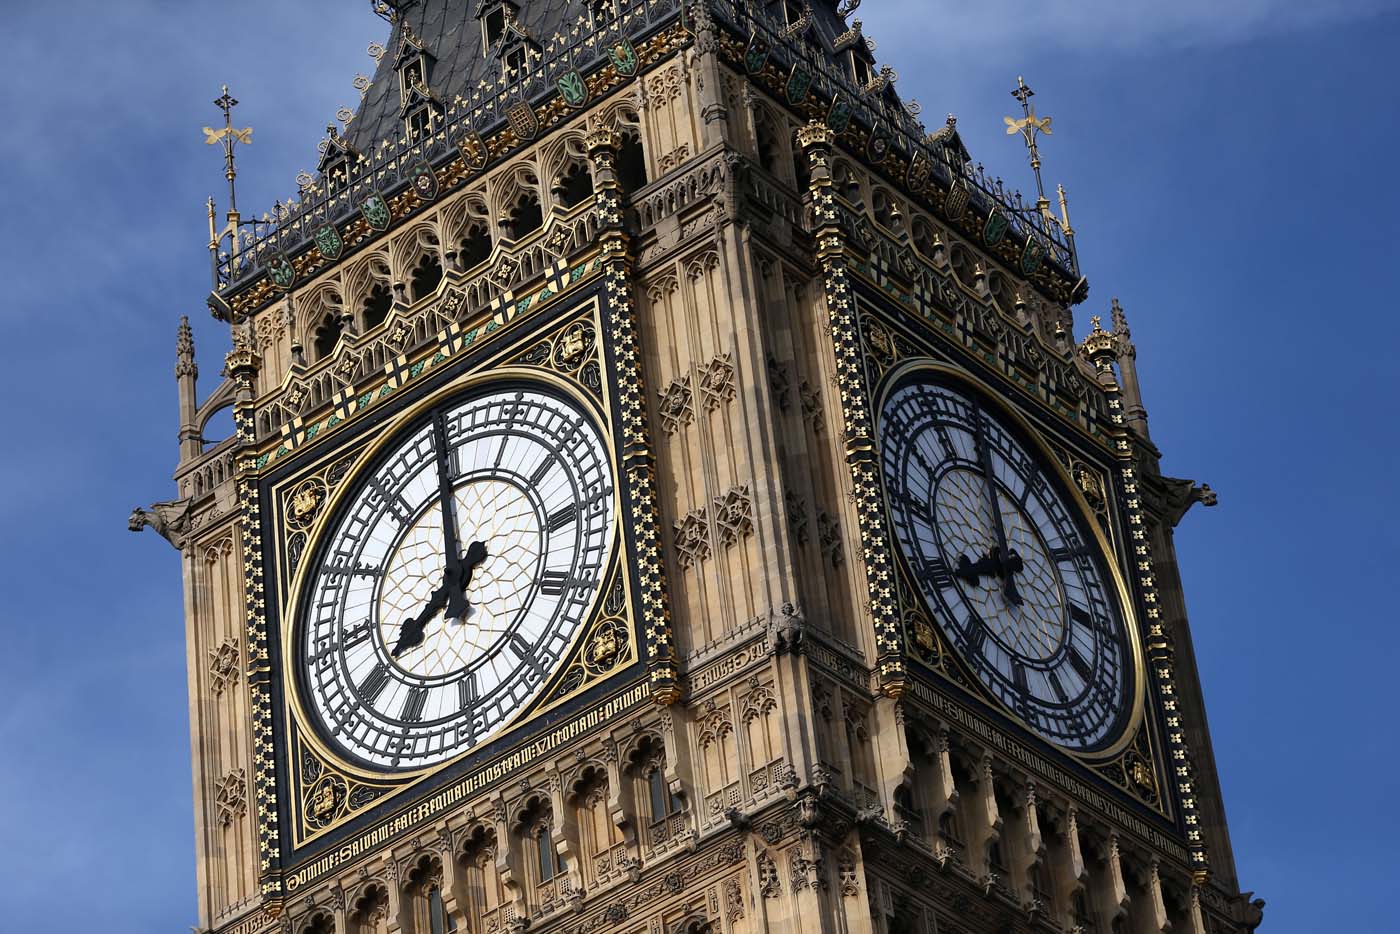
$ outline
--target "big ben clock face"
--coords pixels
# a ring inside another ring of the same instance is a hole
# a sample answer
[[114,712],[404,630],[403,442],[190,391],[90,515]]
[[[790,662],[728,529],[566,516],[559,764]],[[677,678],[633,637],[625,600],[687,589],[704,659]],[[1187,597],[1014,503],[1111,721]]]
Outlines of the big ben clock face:
[[1045,738],[1072,750],[1090,752],[1111,746],[1122,732],[1133,708],[1135,667],[1119,591],[1105,554],[1086,517],[1028,435],[974,391],[931,370],[917,370],[897,382],[881,407],[880,434],[883,470],[895,536],[921,594],[954,647],[992,696]]
[[584,625],[609,559],[615,534],[613,477],[605,444],[591,417],[566,397],[531,387],[471,392],[434,407],[408,426],[352,482],[322,537],[304,584],[297,641],[303,696],[325,738],[350,759],[381,769],[414,769],[443,761],[490,737],[538,694]]

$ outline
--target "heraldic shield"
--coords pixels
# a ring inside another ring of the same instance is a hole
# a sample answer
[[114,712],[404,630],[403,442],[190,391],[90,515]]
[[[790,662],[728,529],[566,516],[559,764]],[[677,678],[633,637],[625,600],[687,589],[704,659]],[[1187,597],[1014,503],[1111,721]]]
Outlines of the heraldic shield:
[[771,45],[755,31],[751,36],[744,53],[744,64],[746,71],[750,74],[757,74],[763,70],[769,55]]
[[382,231],[388,228],[392,220],[391,210],[382,195],[376,191],[371,193],[359,203],[358,207],[361,214],[369,226],[376,231]]
[[806,97],[813,81],[813,73],[798,62],[792,66],[791,72],[785,86],[785,94],[789,103],[796,105],[801,103]]
[[1020,260],[1020,267],[1023,274],[1029,276],[1038,270],[1042,262],[1045,250],[1043,244],[1032,235],[1028,235]]
[[610,47],[608,53],[610,62],[619,74],[629,77],[637,74],[639,63],[638,55],[630,40],[624,37]]
[[332,261],[338,259],[343,250],[344,242],[334,224],[327,224],[318,229],[314,236],[314,241],[318,250],[324,259]]
[[408,170],[408,176],[411,186],[422,201],[431,201],[436,197],[439,191],[439,184],[435,174],[426,161],[420,160],[413,163]]
[[510,106],[507,110],[506,114],[509,126],[518,138],[522,140],[533,139],[539,130],[538,118],[529,102],[521,100]]
[[961,180],[954,180],[944,200],[944,212],[950,221],[959,221],[966,211],[970,200],[970,195],[966,186]]
[[577,108],[584,106],[588,102],[589,94],[586,82],[580,72],[576,68],[572,68],[556,80],[556,86],[561,96],[569,106]]
[[456,144],[465,164],[473,170],[479,170],[487,164],[489,157],[489,152],[485,142],[477,130],[469,130],[458,137]]
[[987,245],[996,245],[1004,238],[1009,226],[1009,222],[1004,212],[999,208],[994,208],[985,222],[983,230],[983,239]]
[[267,269],[268,275],[274,286],[284,291],[289,290],[295,282],[296,276],[296,269],[283,253],[273,253],[267,261]]
[[844,133],[851,121],[853,110],[848,100],[842,94],[837,94],[833,100],[826,118],[826,125],[837,135]]

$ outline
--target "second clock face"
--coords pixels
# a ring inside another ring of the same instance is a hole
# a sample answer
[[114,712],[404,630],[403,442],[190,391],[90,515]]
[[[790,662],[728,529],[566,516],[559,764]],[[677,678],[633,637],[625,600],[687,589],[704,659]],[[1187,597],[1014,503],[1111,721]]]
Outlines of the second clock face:
[[970,389],[923,374],[898,384],[882,407],[880,429],[883,469],[895,536],[921,593],[959,654],[1000,702],[1047,739],[1073,749],[1091,751],[1110,745],[1120,734],[1132,705],[1132,658],[1123,612],[1107,561],[1086,518],[1020,431]]
[[488,738],[539,692],[585,623],[608,563],[615,533],[613,480],[604,441],[591,419],[572,401],[535,389],[513,389],[464,395],[425,414],[354,480],[307,573],[298,643],[306,698],[328,739],[350,757],[376,767],[407,770],[441,762]]

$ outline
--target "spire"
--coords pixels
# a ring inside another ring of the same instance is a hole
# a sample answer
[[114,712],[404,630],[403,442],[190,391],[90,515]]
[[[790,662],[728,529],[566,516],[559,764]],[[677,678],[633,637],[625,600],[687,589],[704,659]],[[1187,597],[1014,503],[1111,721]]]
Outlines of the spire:
[[198,374],[192,331],[189,324],[188,316],[182,315],[177,333],[177,361],[175,371],[176,378],[181,379],[185,378],[196,379]]
[[198,375],[198,369],[195,358],[195,347],[188,317],[182,314],[177,333],[177,358],[175,372],[178,388],[180,426],[178,435],[182,462],[199,456],[202,452],[201,426],[197,423],[198,411],[196,383]]
[[1117,296],[1111,298],[1111,310],[1112,332],[1121,339],[1130,343],[1131,333],[1127,323],[1125,314]]
[[1125,405],[1125,414],[1129,425],[1145,438],[1148,437],[1147,416],[1142,400],[1136,365],[1136,348],[1132,341],[1125,313],[1117,297],[1111,299],[1112,334],[1117,346],[1117,352]]

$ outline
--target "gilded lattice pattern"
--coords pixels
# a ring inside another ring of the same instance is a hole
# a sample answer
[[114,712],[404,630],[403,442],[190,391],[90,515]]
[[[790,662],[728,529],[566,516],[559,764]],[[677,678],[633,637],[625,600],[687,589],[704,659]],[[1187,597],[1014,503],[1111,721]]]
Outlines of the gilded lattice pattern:
[[[1087,353],[1099,374],[1108,398],[1108,406],[1115,429],[1114,448],[1120,462],[1120,481],[1126,510],[1129,557],[1145,612],[1147,633],[1145,642],[1146,662],[1162,704],[1166,725],[1166,752],[1184,824],[1192,871],[1199,883],[1204,883],[1210,873],[1201,815],[1196,797],[1196,771],[1185,737],[1174,677],[1174,647],[1163,623],[1136,469],[1132,461],[1132,447],[1123,423],[1121,390],[1114,375],[1112,350],[1105,346]],[[1126,765],[1129,780],[1133,779],[1135,761]]]
[[[263,896],[278,905],[282,896],[281,866],[273,724],[262,541],[262,518],[255,474],[256,464],[250,455],[239,454],[237,477],[247,625],[248,673],[253,752],[253,791],[259,855],[259,879]],[[234,410],[235,438],[243,451],[250,450],[255,441],[254,396],[253,379],[261,362],[249,348],[236,346],[225,363],[235,385],[236,399]]]
[[843,435],[863,550],[863,560],[879,659],[879,674],[886,689],[898,693],[904,680],[903,643],[893,577],[893,563],[884,517],[881,486],[875,463],[876,457],[868,390],[863,374],[855,301],[847,279],[842,230],[837,221],[837,210],[830,171],[832,132],[823,125],[812,123],[799,132],[799,143],[807,150],[812,180],[811,189],[815,202],[818,256],[822,270],[827,311],[842,411]]
[[602,130],[588,136],[590,155],[594,163],[606,289],[608,344],[612,350],[622,422],[623,468],[630,509],[626,524],[633,534],[647,665],[655,696],[670,703],[679,696],[674,642],[661,549],[660,513],[655,486],[654,457],[650,450],[636,316],[630,283],[630,265],[614,162],[620,141],[615,131]]

